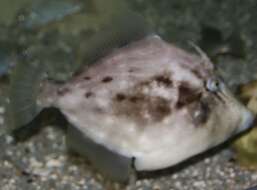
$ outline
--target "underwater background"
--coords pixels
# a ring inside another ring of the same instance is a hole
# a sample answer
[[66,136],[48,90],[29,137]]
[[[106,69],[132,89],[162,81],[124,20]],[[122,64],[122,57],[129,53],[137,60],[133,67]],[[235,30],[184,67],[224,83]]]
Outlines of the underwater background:
[[[189,43],[193,42],[202,48],[213,61],[218,68],[218,72],[234,92],[253,112],[257,113],[257,4],[256,0],[215,0],[132,0],[128,2],[130,8],[141,14],[150,24],[153,30],[164,39],[185,49],[190,49]],[[7,91],[9,83],[9,76],[15,66],[25,60],[42,62],[47,66],[49,78],[58,82],[68,80],[75,66],[85,59],[83,52],[87,41],[91,36],[99,31],[105,21],[105,17],[96,13],[102,10],[97,10],[92,7],[92,0],[0,0],[0,134],[3,134],[7,126],[3,117],[5,110],[4,105],[7,100]],[[93,172],[88,163],[82,158],[66,154],[64,133],[60,128],[50,126],[43,129],[41,133],[34,136],[28,141],[16,143],[11,136],[3,135],[0,139],[0,186],[2,190],[21,189],[99,189],[103,189],[102,184],[103,179],[101,175]],[[189,189],[229,189],[242,190],[257,184],[257,131],[255,128],[233,145],[229,144],[220,150],[215,150],[196,159],[191,160],[184,166],[157,172],[137,182],[137,187],[143,189],[172,189],[176,190]],[[119,8],[114,1],[108,1],[101,7],[109,12]]]

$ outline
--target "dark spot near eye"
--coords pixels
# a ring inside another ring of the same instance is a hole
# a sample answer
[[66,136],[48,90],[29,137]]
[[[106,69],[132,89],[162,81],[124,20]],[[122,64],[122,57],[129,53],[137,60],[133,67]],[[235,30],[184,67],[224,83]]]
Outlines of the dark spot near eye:
[[89,98],[93,96],[95,94],[92,92],[86,92],[85,95],[86,98]]
[[168,87],[168,86],[172,86],[172,82],[170,78],[168,76],[162,75],[157,75],[159,76],[155,76],[154,79],[155,80],[159,83],[164,85]]
[[171,108],[166,104],[161,104],[157,106],[156,109],[157,112],[159,116],[166,115],[170,114],[171,112]]
[[62,88],[58,89],[57,94],[61,96],[63,96],[69,92],[70,92],[70,89],[66,87],[64,88]]
[[112,81],[114,79],[112,77],[108,76],[106,78],[105,76],[102,80],[103,83],[107,83]]
[[88,76],[86,76],[85,75],[84,80],[90,80],[92,78]]
[[120,93],[119,92],[116,96],[116,100],[120,102],[126,99],[126,96],[124,94]]
[[210,113],[210,108],[207,102],[203,102],[199,101],[201,102],[195,104],[189,108],[189,112],[190,112],[192,116],[193,122],[194,123],[196,127],[202,126],[202,124],[206,123],[209,117]]
[[178,89],[179,93],[179,98],[177,102],[177,108],[181,108],[188,105],[193,102],[196,101],[200,100],[201,96],[201,93],[195,89],[192,89],[189,85],[188,83],[185,82],[181,83],[181,84]]
[[141,99],[141,102],[144,98],[141,96],[130,96],[129,98],[130,102],[135,103],[139,102]]

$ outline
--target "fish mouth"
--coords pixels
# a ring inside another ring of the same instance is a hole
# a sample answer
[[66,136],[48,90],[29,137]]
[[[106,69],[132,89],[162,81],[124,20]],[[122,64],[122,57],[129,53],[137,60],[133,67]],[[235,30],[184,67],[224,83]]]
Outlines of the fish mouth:
[[251,128],[252,127],[255,120],[256,120],[256,116],[250,111],[248,110],[244,112],[242,116],[242,120],[239,128],[239,133]]

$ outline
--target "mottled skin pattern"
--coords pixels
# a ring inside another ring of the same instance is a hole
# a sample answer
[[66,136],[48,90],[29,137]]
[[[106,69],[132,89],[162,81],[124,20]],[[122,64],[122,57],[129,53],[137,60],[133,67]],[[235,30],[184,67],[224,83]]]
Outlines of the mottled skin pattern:
[[224,141],[237,132],[248,126],[252,117],[251,113],[232,96],[223,83],[215,77],[213,65],[203,56],[195,56],[165,42],[157,36],[150,36],[144,39],[117,50],[101,60],[58,89],[50,101],[64,113],[70,123],[92,140],[119,154],[128,157],[135,158],[134,166],[136,170],[152,170],[164,168],[173,165],[220,143]]

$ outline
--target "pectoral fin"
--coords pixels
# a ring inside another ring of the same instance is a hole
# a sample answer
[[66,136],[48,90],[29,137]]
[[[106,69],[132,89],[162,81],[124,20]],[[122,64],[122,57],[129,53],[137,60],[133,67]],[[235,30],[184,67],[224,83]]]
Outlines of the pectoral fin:
[[11,76],[11,82],[9,92],[9,102],[7,106],[7,115],[8,131],[11,132],[20,128],[28,124],[38,115],[42,108],[37,105],[37,98],[39,91],[40,87],[40,83],[43,77],[44,70],[44,66],[42,64],[33,62],[35,63],[19,63],[14,70]]

